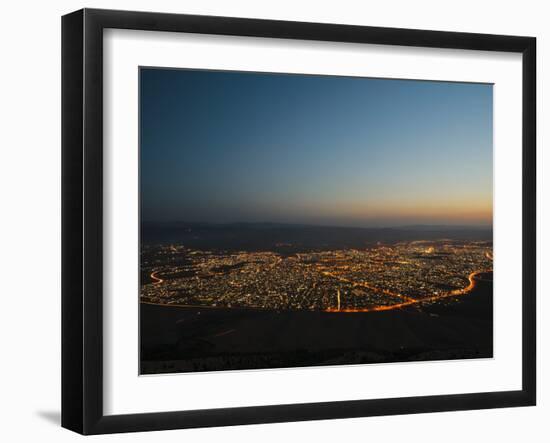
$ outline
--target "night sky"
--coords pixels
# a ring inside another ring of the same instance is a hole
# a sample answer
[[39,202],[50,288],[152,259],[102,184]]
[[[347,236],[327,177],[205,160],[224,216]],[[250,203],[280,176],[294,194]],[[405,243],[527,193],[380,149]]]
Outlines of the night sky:
[[492,85],[459,83],[320,76],[141,68],[140,73],[140,165],[142,221],[151,222],[175,221],[221,223],[244,222],[268,222],[347,226],[395,226],[415,224],[490,225],[492,221]]

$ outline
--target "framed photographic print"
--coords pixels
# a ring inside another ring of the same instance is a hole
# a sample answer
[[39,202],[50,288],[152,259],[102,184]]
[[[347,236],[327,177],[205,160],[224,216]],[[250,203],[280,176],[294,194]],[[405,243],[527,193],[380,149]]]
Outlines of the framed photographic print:
[[63,187],[62,426],[84,434],[92,434],[535,405],[536,394],[535,175],[535,38],[233,18],[84,9],[62,17]]

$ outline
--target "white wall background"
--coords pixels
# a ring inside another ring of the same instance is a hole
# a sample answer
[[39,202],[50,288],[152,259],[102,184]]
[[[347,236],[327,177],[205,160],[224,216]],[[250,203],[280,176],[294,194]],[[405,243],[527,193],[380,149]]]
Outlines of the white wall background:
[[[1,64],[0,78],[0,273],[2,277],[0,315],[0,439],[9,442],[40,440],[62,442],[80,440],[85,438],[59,427],[60,401],[60,16],[82,7],[143,10],[398,27],[537,36],[538,40],[538,153],[543,154],[543,139],[550,120],[550,95],[542,80],[550,75],[550,12],[543,1],[471,1],[449,2],[424,0],[375,2],[282,0],[268,2],[240,0],[149,1],[141,0],[81,1],[53,0],[48,2],[31,1],[5,2],[2,6],[0,49]],[[507,442],[526,441],[539,442],[548,441],[550,433],[547,423],[550,412],[550,383],[547,379],[550,367],[550,324],[543,319],[549,304],[543,296],[550,288],[547,270],[539,281],[539,406],[525,408],[356,419],[135,434],[94,437],[94,441],[208,441],[269,442],[311,440],[328,442],[344,439],[438,442],[491,441]],[[542,226],[548,222],[549,203],[539,196],[539,275],[550,265],[550,235]],[[550,173],[550,156],[539,155],[539,189],[544,196],[550,195],[549,181],[541,176]]]

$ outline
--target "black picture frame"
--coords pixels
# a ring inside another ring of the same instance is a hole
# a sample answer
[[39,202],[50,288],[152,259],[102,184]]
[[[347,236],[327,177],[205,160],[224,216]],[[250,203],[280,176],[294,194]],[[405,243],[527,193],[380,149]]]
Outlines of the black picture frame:
[[[62,21],[62,426],[83,434],[95,434],[310,420],[524,406],[536,405],[536,100],[536,38],[526,37],[415,30],[221,17],[84,9],[63,16]],[[522,124],[523,173],[522,342],[522,390],[510,391],[329,402],[117,415],[103,415],[102,275],[103,259],[103,187],[102,183],[103,165],[103,30],[108,28],[310,40],[509,52],[522,54],[523,73]]]

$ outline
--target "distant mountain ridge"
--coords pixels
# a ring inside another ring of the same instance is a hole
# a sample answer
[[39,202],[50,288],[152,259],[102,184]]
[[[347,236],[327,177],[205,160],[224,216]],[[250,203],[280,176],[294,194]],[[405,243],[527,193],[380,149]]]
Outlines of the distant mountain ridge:
[[191,248],[202,249],[247,250],[252,251],[267,250],[292,253],[301,251],[361,248],[380,243],[388,244],[405,241],[449,239],[460,241],[492,241],[492,227],[442,226],[415,225],[406,227],[364,228],[356,227],[301,225],[264,222],[260,223],[230,223],[226,224],[172,222],[168,223],[141,223],[141,241],[145,244],[181,244]]
[[242,228],[261,229],[284,228],[295,228],[299,229],[310,228],[316,229],[320,228],[339,229],[354,229],[377,230],[440,230],[455,230],[459,229],[476,230],[492,230],[492,227],[480,225],[467,225],[423,224],[401,225],[380,227],[376,226],[355,226],[333,225],[301,224],[303,223],[261,222],[232,222],[224,223],[175,221],[173,222],[161,222],[143,221],[141,226],[148,227],[153,227],[158,226],[180,228],[193,227],[198,228],[202,227],[209,228]]

